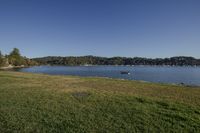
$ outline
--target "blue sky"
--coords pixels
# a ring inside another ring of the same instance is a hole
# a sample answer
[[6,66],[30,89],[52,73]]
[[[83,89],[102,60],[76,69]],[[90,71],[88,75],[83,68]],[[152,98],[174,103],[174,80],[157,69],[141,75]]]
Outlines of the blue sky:
[[28,57],[38,57],[51,55],[60,56],[74,56],[91,55],[112,57],[113,56],[123,56],[132,57],[136,56],[153,58],[158,57],[166,57],[183,55],[188,56],[192,56],[200,58],[200,0],[0,0],[0,49],[4,54],[9,52],[14,46],[20,49],[22,54]]

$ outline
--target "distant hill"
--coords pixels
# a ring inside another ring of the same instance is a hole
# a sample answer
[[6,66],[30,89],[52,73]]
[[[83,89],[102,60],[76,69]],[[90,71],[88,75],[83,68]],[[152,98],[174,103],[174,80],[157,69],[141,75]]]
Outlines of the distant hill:
[[51,56],[47,56],[49,57],[35,58],[32,60],[39,62],[40,64],[59,65],[68,65],[72,66],[79,65],[161,65],[180,66],[200,66],[200,59],[197,59],[193,57],[180,56],[168,58],[158,58],[154,59],[148,58],[135,57],[131,58],[123,57],[114,57],[110,58],[104,57],[90,56],[86,56],[72,57],[74,56],[67,57]]

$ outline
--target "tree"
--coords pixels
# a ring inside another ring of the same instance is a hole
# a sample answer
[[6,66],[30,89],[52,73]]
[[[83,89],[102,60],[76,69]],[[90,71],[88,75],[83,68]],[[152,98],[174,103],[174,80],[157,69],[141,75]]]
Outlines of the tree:
[[2,66],[3,62],[2,54],[0,50],[0,66]]
[[2,53],[1,52],[0,50],[0,66],[4,66],[5,64],[5,59]]
[[14,48],[12,52],[11,51],[10,56],[20,57],[21,56],[20,52],[18,48]]
[[9,64],[16,66],[24,65],[25,61],[23,57],[21,55],[19,49],[15,48],[14,48],[12,52],[10,53],[8,57],[9,61]]

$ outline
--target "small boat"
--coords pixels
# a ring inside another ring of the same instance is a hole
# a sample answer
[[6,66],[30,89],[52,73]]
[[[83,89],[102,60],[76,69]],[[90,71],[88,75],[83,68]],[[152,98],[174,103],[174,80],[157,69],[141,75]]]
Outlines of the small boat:
[[120,71],[121,74],[128,74],[129,76],[130,72],[128,71]]

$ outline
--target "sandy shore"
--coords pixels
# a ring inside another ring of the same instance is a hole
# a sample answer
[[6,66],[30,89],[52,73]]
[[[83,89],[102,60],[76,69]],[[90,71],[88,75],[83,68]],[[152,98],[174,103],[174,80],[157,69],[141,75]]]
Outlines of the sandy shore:
[[4,70],[16,68],[24,68],[26,66],[14,66],[10,65],[5,67],[0,67],[0,70]]

